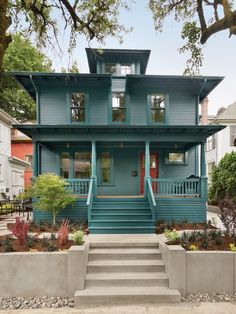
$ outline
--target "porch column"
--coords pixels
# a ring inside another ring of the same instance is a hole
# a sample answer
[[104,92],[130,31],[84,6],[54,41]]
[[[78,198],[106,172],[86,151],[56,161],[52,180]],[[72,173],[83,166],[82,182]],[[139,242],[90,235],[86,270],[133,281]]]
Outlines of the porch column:
[[205,150],[205,142],[201,142],[201,179],[200,188],[201,186],[200,194],[201,198],[207,199],[207,184],[206,167]]
[[149,177],[150,179],[150,144],[147,140],[145,143],[145,175],[144,190],[144,194],[146,197],[147,193],[147,186],[146,181]]
[[97,178],[96,161],[96,142],[94,141],[92,141],[91,158],[91,164],[92,162],[91,169],[91,177],[94,179],[95,183],[95,194],[96,196],[97,182]]
[[39,144],[36,140],[36,142],[33,142],[33,177],[34,177],[38,176],[39,170]]

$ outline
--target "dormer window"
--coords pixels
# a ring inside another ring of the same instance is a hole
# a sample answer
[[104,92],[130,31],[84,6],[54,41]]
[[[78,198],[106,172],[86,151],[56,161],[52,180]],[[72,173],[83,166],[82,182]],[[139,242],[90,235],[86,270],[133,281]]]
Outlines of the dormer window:
[[151,122],[154,123],[165,123],[165,96],[161,94],[154,94],[150,96],[151,100]]
[[131,74],[132,73],[131,64],[121,64],[121,75],[123,76],[124,75]]
[[86,117],[85,106],[85,94],[83,93],[73,93],[71,96],[71,121],[74,122],[85,122]]
[[125,101],[125,97],[124,93],[113,93],[112,96],[112,122],[125,122],[126,120],[126,110]]
[[105,63],[105,73],[108,74],[116,75],[117,73],[117,65],[114,63]]

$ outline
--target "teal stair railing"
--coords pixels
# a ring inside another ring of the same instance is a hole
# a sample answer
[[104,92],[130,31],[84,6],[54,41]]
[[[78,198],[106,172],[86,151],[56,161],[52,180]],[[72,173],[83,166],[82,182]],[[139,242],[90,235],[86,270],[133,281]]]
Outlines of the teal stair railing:
[[93,178],[91,178],[89,183],[89,187],[87,200],[86,204],[88,208],[88,222],[90,222],[91,218],[91,212],[93,200],[95,192],[95,179]]
[[68,184],[67,187],[69,190],[73,191],[73,193],[83,196],[84,196],[88,195],[89,189],[90,179],[68,179],[66,180]]
[[155,223],[155,214],[156,204],[155,197],[153,191],[151,180],[150,176],[149,178],[146,179],[147,191],[147,196],[151,210],[152,214],[152,218]]
[[164,178],[160,178],[156,179],[152,178],[151,183],[153,190],[155,196],[180,196],[187,197],[185,196],[194,197],[200,197],[201,193],[200,189],[201,185],[200,182],[201,182],[200,178],[192,179],[182,179]]

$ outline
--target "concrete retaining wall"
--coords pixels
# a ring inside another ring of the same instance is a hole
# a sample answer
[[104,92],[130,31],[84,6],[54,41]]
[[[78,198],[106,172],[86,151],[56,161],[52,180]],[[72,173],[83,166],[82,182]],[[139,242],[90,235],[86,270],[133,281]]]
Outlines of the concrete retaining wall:
[[77,289],[83,289],[85,280],[86,268],[88,257],[88,246],[74,246],[70,248],[68,252],[25,252],[19,253],[0,253],[0,297],[17,296],[29,296],[33,297],[40,296],[65,296],[72,297]]
[[164,263],[166,267],[166,271],[169,278],[169,287],[177,289],[184,295],[187,293],[219,292],[223,292],[231,294],[236,293],[236,253],[225,251],[186,251],[180,246],[166,245],[163,241],[160,244],[160,249],[162,253]]

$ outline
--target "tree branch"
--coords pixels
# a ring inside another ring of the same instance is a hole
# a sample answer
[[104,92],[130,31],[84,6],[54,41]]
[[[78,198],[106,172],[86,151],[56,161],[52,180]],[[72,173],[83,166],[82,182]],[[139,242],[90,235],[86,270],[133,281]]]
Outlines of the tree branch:
[[202,4],[202,0],[197,0],[197,11],[199,18],[200,23],[202,32],[204,32],[205,31],[207,27],[204,15]]

